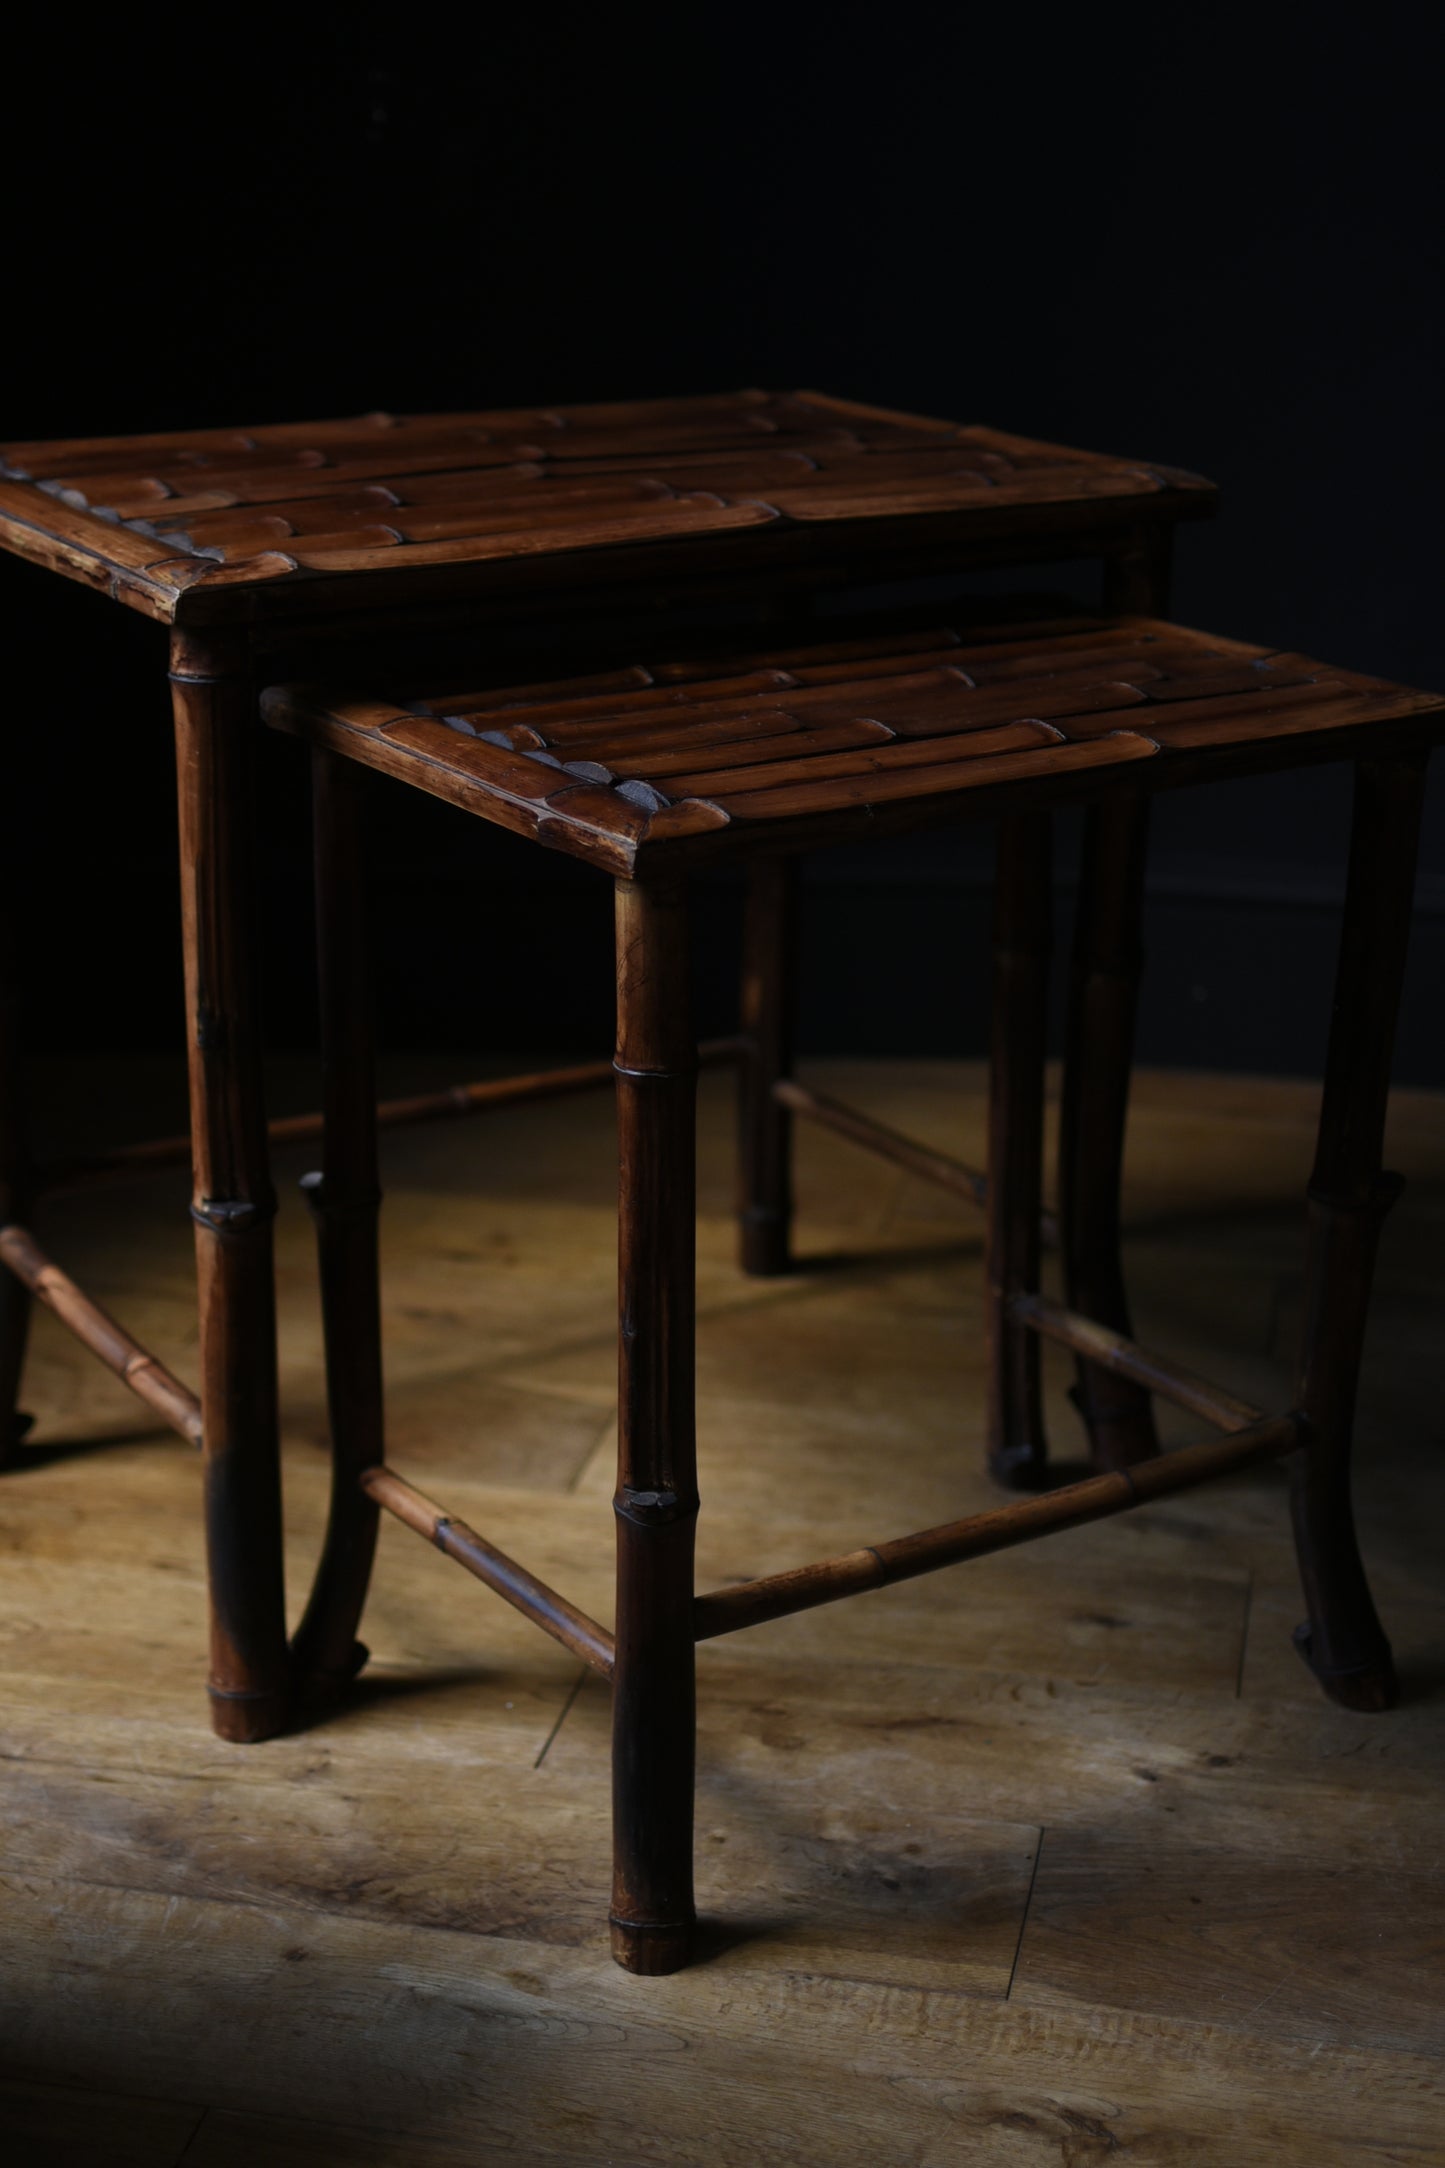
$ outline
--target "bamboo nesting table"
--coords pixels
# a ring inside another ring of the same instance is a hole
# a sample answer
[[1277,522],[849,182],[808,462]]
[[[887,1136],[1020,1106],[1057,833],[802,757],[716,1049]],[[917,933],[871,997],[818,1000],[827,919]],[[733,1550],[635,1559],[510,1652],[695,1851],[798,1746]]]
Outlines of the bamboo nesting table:
[[[312,744],[328,1115],[321,1196],[327,1322],[336,1369],[337,1540],[351,1563],[331,1621],[339,1655],[358,1623],[378,1505],[424,1535],[613,1683],[614,1955],[630,1970],[667,1973],[687,1961],[691,1934],[695,1643],[1130,1508],[1267,1457],[1287,1458],[1308,1623],[1295,1638],[1327,1693],[1350,1708],[1382,1709],[1395,1698],[1390,1651],[1373,1606],[1354,1534],[1349,1471],[1352,1415],[1377,1229],[1399,1186],[1380,1166],[1392,1037],[1410,915],[1420,801],[1429,749],[1445,734],[1445,700],[1308,661],[1126,615],[1029,620],[749,651],[418,702],[278,687],[262,702],[270,722]],[[355,764],[360,763],[585,861],[615,883],[620,1159],[619,1410],[616,1624],[610,1633],[416,1490],[382,1458],[375,1160]],[[745,972],[743,1260],[755,1272],[787,1264],[789,1122],[808,1116],[986,1205],[991,1464],[1033,1495],[973,1517],[698,1595],[694,1590],[694,1045],[688,1016],[688,876],[729,857],[753,865]],[[1298,1392],[1290,1409],[1272,1414],[1138,1346],[1129,1334],[1118,1252],[1118,1171],[1138,963],[1145,809],[1154,791],[1330,759],[1354,761],[1356,800],[1343,939],[1309,1217],[1306,1312]],[[801,848],[955,820],[989,816],[999,833],[990,1140],[986,1175],[945,1160],[798,1085],[787,1073],[787,866]],[[1040,1293],[1042,1130],[1052,811],[1082,799],[1089,809],[1064,1100],[1059,1214],[1066,1302]],[[1097,1474],[1049,1492],[1039,1390],[1040,1338],[1074,1350]],[[1154,1392],[1190,1409],[1223,1436],[1160,1455],[1148,1417]]]
[[[212,1622],[210,1688],[215,1728],[236,1741],[264,1740],[290,1721],[307,1689],[354,1668],[353,1630],[371,1537],[355,1509],[350,1471],[380,1458],[374,1354],[359,1346],[331,1366],[339,1500],[304,1623],[288,1648],[284,1612],[269,1180],[250,923],[256,844],[250,753],[255,681],[321,672],[340,649],[355,664],[363,639],[434,656],[436,641],[465,631],[492,656],[528,638],[565,658],[568,642],[604,648],[628,614],[657,622],[703,608],[742,617],[799,609],[821,588],[1070,555],[1099,557],[1113,606],[1163,609],[1173,524],[1213,510],[1212,489],[1191,475],[807,394],[743,393],[709,398],[274,426],[0,446],[0,546],[166,626],[177,748],[192,1137],[120,1150],[99,1163],[33,1168],[19,1122],[14,1004],[0,987],[0,1316],[0,1464],[14,1463],[24,1421],[15,1412],[31,1296],[39,1297],[166,1422],[203,1447]],[[200,1295],[200,1392],[194,1395],[49,1260],[27,1224],[49,1183],[190,1159]],[[328,1318],[351,1314],[371,1283],[367,1199],[342,1204],[331,1174],[316,1198]],[[782,1253],[780,1111],[753,1089],[757,1184],[748,1242],[759,1269]],[[604,1064],[381,1108],[383,1122],[467,1112],[503,1096],[583,1087],[611,1076]],[[348,1165],[370,1128],[344,1078],[331,1077],[327,1156]],[[346,929],[330,928],[329,1034],[336,1043],[349,1012]],[[759,871],[756,909],[771,927],[780,909],[772,868]],[[318,1135],[319,1117],[272,1124],[270,1137]],[[759,1075],[778,1068],[777,1049],[761,1049]]]

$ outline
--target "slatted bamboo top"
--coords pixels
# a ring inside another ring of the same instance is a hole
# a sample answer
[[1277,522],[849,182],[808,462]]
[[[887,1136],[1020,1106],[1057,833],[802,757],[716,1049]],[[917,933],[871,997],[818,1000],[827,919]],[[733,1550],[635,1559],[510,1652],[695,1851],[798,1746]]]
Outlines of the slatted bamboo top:
[[936,822],[1021,798],[1086,795],[1114,784],[1150,788],[1356,753],[1391,731],[1432,739],[1445,732],[1445,699],[1316,662],[1148,619],[1081,616],[874,634],[836,644],[629,667],[591,676],[401,702],[345,698],[304,686],[272,688],[262,699],[267,719],[524,834],[625,875],[724,854]]
[[332,590],[409,599],[523,560],[653,545],[653,552],[731,535],[805,537],[810,548],[854,546],[861,530],[929,522],[953,535],[1096,531],[1139,517],[1176,518],[1210,511],[1212,487],[1187,473],[805,393],[743,392],[712,397],[409,417],[375,414],[351,420],[0,446],[0,543],[164,619],[263,616],[330,604]]

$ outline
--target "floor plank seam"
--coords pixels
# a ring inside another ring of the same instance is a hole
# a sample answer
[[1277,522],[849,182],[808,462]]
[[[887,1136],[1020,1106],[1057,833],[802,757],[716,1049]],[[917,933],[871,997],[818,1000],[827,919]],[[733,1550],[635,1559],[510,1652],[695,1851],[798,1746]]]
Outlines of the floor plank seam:
[[580,1486],[588,1470],[615,1426],[617,1419],[615,1406],[610,1408],[565,1485],[565,1495],[578,1496]]
[[952,1986],[935,1981],[917,1982],[892,1977],[794,1967],[784,1969],[777,1975],[780,1979],[824,1988],[837,1987],[862,1987],[879,1989],[894,1997],[910,1996],[917,2000],[958,2000],[977,2003],[987,2003],[1007,1999],[993,1990],[978,1986]]
[[[697,1326],[829,1294],[847,1277],[871,1286],[876,1281],[885,1285],[891,1278],[978,1253],[977,1241],[966,1247],[956,1243],[934,1244],[902,1252],[849,1254],[834,1266],[831,1252],[823,1262],[801,1257],[786,1281],[774,1281],[750,1291],[697,1300]],[[475,1365],[470,1374],[490,1383],[592,1407],[600,1404],[581,1388],[538,1381],[527,1366],[536,1358],[514,1352],[500,1355],[495,1363]],[[603,1327],[549,1344],[545,1359],[554,1363],[616,1349],[616,1326]],[[398,1246],[395,1269],[397,1276],[423,1251],[420,1245],[414,1254]]]
[[184,2168],[185,2159],[190,2155],[203,2126],[211,2113],[210,2106],[202,2108],[193,2127],[183,2143],[180,2151],[176,2156],[171,2168]]
[[1287,1303],[1294,1290],[1301,1284],[1298,1272],[1274,1274],[1271,1281],[1261,1354],[1267,1359],[1277,1360],[1282,1336],[1282,1324]]
[[1045,1827],[1040,1825],[1038,1832],[1038,1840],[1020,1922],[1019,1931],[1008,1980],[1003,1999],[1009,2002],[1012,1997],[1030,1910],[1038,1876],[1046,1832]]
[[1246,1580],[1243,1617],[1241,1627],[1239,1656],[1235,1686],[1235,1700],[1242,1700],[1244,1680],[1252,1618],[1255,1575],[1251,1569]]
[[910,1176],[901,1172],[882,1204],[874,1232],[874,1240],[887,1240],[902,1218],[902,1206],[910,1185]]
[[576,1701],[586,1680],[586,1666],[579,1666],[576,1678],[550,1731],[539,1752],[533,1765],[534,1771],[540,1768]]
[[[514,1945],[584,1959],[594,1947],[605,1952],[605,1936],[600,1929],[591,1943],[584,1939],[564,1941],[410,1917],[403,1919],[361,1909],[340,1909],[334,1905],[298,1902],[294,1897],[245,1896],[222,1892],[169,1889],[162,1885],[103,1880],[89,1875],[60,1875],[19,1865],[0,1867],[0,1889],[14,1883],[27,1888],[91,1890],[147,1900],[172,1909],[179,1904],[216,1908],[274,1920],[279,1914],[302,1923],[320,1919],[354,1927],[359,1924],[392,1934],[461,1937],[470,1941]],[[0,2075],[7,2067],[0,2058]]]

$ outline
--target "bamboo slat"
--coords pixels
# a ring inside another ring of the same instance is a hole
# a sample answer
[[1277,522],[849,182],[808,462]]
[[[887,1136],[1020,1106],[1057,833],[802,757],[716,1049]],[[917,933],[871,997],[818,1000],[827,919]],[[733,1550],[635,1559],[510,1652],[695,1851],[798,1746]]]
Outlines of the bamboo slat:
[[[716,773],[729,777],[742,767],[754,771],[816,759],[829,754],[849,754],[892,743],[894,734],[884,725],[867,717],[814,726],[784,715],[763,718],[764,725],[793,725],[792,729],[771,730],[785,742],[768,744],[765,732],[748,730],[734,737],[679,742],[660,749],[628,743],[587,748],[587,763],[626,777],[633,775],[663,785],[671,794],[696,795],[699,777]],[[715,771],[709,764],[716,760],[726,764]],[[737,725],[707,727],[737,730]]]
[[[621,701],[606,695],[575,700],[555,696],[546,703],[525,702],[525,719],[552,744],[570,743],[582,734],[635,730],[646,738],[673,719],[677,725],[699,723],[781,707],[798,716],[822,713],[827,720],[837,719],[840,689],[847,694],[848,678],[805,684],[792,671],[767,665],[752,669],[730,670],[711,679],[684,685],[664,684]],[[954,702],[967,679],[951,660],[940,665],[935,656],[898,658],[899,666],[867,681],[866,706],[849,704],[849,716],[874,713],[889,699],[906,712],[917,708],[921,694],[952,695]],[[526,695],[513,692],[507,703],[510,712],[522,707]]]
[[861,724],[841,724],[803,734],[800,743],[789,743],[776,758],[751,762],[734,755],[725,766],[685,766],[675,773],[671,763],[654,765],[645,755],[615,763],[621,773],[634,768],[640,776],[663,773],[670,789],[692,796],[769,792],[805,783],[812,789],[844,779],[906,775],[911,769],[937,766],[945,746],[949,759],[978,760],[1065,743],[1063,732],[1044,722],[1032,718],[991,729],[940,732],[937,737],[902,744],[877,725],[861,743],[844,735],[861,730]]
[[[620,512],[585,523],[559,523],[553,527],[538,519],[495,531],[470,523],[473,531],[436,542],[416,541],[399,554],[391,540],[385,546],[388,556],[409,573],[436,567],[571,550],[617,547],[643,538],[675,538],[770,524],[778,515],[762,504],[706,505],[670,501],[624,519]],[[294,551],[297,564],[309,571],[346,573],[374,569],[377,546],[329,538],[320,548],[308,541]]]
[[934,761],[916,764],[917,756],[879,766],[869,774],[811,780],[807,777],[754,790],[746,771],[725,790],[711,793],[730,818],[748,822],[798,818],[907,799],[949,800],[969,790],[1016,784],[1153,759],[1159,748],[1140,730],[1118,730],[1096,739],[1072,743],[1057,732],[1041,744],[1044,726],[1021,724],[1000,749],[969,757],[967,738],[929,740],[937,748]]

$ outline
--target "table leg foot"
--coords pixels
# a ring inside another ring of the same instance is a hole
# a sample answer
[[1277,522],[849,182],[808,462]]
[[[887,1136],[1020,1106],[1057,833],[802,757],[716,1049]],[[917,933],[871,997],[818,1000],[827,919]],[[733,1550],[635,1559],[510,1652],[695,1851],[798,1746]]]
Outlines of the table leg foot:
[[663,1976],[684,1969],[692,1957],[696,1922],[688,1921],[670,1925],[635,1923],[614,1918],[610,1919],[611,1951],[614,1961],[625,1970],[640,1976]]
[[1398,1682],[1387,1644],[1382,1655],[1374,1661],[1346,1668],[1328,1668],[1316,1662],[1313,1652],[1313,1631],[1308,1621],[1294,1629],[1293,1643],[1301,1658],[1329,1699],[1341,1707],[1361,1713],[1384,1713],[1395,1707],[1398,1701]]

